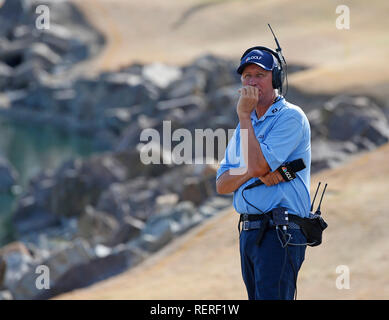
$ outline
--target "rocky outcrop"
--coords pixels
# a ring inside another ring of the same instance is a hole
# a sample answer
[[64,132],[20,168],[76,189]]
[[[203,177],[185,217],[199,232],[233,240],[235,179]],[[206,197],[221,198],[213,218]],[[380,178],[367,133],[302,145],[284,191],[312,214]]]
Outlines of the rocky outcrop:
[[355,97],[342,95],[334,97],[325,103],[321,109],[317,109],[307,114],[312,128],[312,167],[314,171],[333,166],[343,161],[351,154],[361,151],[371,150],[389,141],[389,123],[383,108],[378,106],[373,100],[367,97]]
[[[237,122],[234,105],[237,101],[237,82],[231,62],[211,56],[203,56],[187,67],[171,69],[169,78],[164,81],[145,72],[146,66],[136,65],[114,72],[105,73],[94,79],[77,79],[75,87],[62,88],[55,97],[61,97],[61,112],[70,114],[69,119],[77,119],[69,128],[76,126],[86,131],[98,128],[96,136],[100,143],[111,146],[109,151],[85,160],[72,160],[64,163],[55,171],[44,171],[34,178],[20,198],[13,217],[13,222],[19,239],[35,250],[37,259],[26,274],[18,278],[17,286],[6,287],[15,298],[47,298],[65,291],[84,286],[130,268],[160,249],[177,237],[231,204],[231,198],[217,196],[215,189],[216,166],[211,164],[177,164],[164,162],[171,154],[169,150],[162,149],[163,139],[163,122],[168,119],[171,131],[184,128],[194,136],[195,129],[203,128],[228,130],[234,128]],[[388,121],[384,110],[367,97],[339,96],[329,100],[320,108],[314,108],[307,113],[312,129],[312,172],[336,165],[353,153],[373,148],[388,141]],[[39,264],[54,265],[61,255],[57,255],[58,250],[79,250],[72,247],[76,239],[82,239],[87,253],[74,263],[65,264],[63,269],[53,280],[53,287],[48,291],[35,290],[34,280],[37,276],[33,269]],[[154,129],[162,138],[154,144],[157,159],[161,164],[147,165],[141,161],[140,133],[145,129]],[[215,71],[226,75],[222,80],[214,77]],[[213,147],[214,155],[220,154],[216,143]],[[171,150],[181,141],[172,141]],[[194,155],[195,145],[190,147]],[[20,107],[14,104],[11,109]]]
[[[107,152],[83,160],[75,159],[67,161],[55,170],[41,172],[33,178],[18,200],[12,219],[19,245],[0,250],[0,298],[33,299],[46,299],[63,292],[89,285],[133,267],[193,227],[232,204],[230,196],[217,196],[215,188],[216,160],[221,160],[224,150],[216,143],[210,146],[214,156],[210,159],[205,157],[197,164],[172,163],[172,150],[181,143],[181,139],[172,139],[170,149],[162,148],[164,141],[164,121],[168,121],[170,132],[180,129],[191,136],[191,142],[196,142],[196,129],[223,130],[234,129],[237,123],[235,106],[238,100],[239,79],[232,61],[211,55],[201,56],[186,67],[170,66],[156,63],[148,65],[136,64],[90,78],[74,76],[74,67],[76,63],[96,53],[102,45],[102,37],[88,25],[71,3],[64,1],[49,1],[52,20],[50,30],[38,30],[33,26],[37,1],[7,0],[0,10],[0,112],[5,115],[38,123],[47,122],[68,130],[77,130],[94,137],[96,144],[105,148]],[[352,154],[377,147],[389,140],[388,111],[367,97],[343,96],[332,97],[307,95],[290,86],[288,100],[301,106],[306,112],[312,127],[312,172],[336,165]],[[150,165],[141,161],[141,151],[146,142],[139,139],[144,129],[152,130],[161,138],[154,142],[151,150],[159,163]],[[0,192],[14,186],[17,175],[5,160],[0,162]],[[40,289],[36,283],[38,266],[46,266],[50,272],[50,289]],[[190,159],[195,162],[196,143],[189,143]]]

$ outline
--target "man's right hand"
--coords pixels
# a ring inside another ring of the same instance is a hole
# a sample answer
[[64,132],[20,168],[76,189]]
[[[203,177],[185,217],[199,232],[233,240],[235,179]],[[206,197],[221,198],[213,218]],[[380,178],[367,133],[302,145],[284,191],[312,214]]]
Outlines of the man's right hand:
[[254,110],[258,103],[258,96],[259,92],[257,88],[252,86],[245,86],[240,89],[239,88],[240,97],[237,106],[237,113],[239,117],[250,117],[252,111]]

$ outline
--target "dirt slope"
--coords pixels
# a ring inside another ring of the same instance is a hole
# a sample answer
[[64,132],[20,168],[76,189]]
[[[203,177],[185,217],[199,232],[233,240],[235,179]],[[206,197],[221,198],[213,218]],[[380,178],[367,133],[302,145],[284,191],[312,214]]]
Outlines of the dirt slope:
[[[389,217],[387,210],[389,206],[387,175],[389,175],[389,144],[372,152],[357,156],[341,167],[331,170],[324,171],[312,177],[312,195],[318,181],[327,182],[328,186],[322,210],[329,226],[324,235],[324,241],[321,246],[307,249],[306,259],[300,273],[298,283],[298,299],[389,299],[389,233],[387,232]],[[194,229],[139,266],[127,272],[90,287],[59,296],[58,299],[246,299],[246,292],[241,278],[238,247],[237,214],[229,209]],[[336,284],[337,277],[336,268],[343,265],[350,269],[350,289],[337,289]]]
[[[307,65],[312,68],[289,77],[289,82],[309,92],[336,93],[346,90],[358,93],[368,93],[382,98],[387,97],[389,86],[389,65],[385,62],[389,52],[389,44],[387,34],[389,23],[387,16],[389,9],[389,2],[378,0],[365,1],[361,0],[329,1],[317,1],[305,2],[296,0],[150,0],[71,0],[81,8],[89,20],[107,36],[107,46],[100,56],[88,63],[86,72],[113,69],[137,61],[145,63],[160,62],[175,64],[184,64],[207,52],[238,59],[245,48],[255,45],[275,46],[273,38],[267,27],[267,23],[271,23],[279,39],[288,62]],[[350,14],[350,29],[336,29],[336,19],[341,15],[336,13],[336,7],[341,4],[348,6]]]

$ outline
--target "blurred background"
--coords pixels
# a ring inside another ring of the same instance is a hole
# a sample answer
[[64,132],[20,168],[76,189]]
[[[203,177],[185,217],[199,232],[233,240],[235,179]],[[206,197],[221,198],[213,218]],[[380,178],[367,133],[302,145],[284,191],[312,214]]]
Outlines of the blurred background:
[[[184,128],[194,135],[195,129],[235,129],[238,120],[235,111],[239,78],[235,71],[242,53],[251,46],[260,45],[275,48],[275,42],[266,24],[272,24],[288,64],[288,85],[287,100],[300,106],[308,116],[312,131],[312,195],[319,181],[329,183],[322,210],[329,223],[321,247],[307,249],[307,256],[299,276],[298,297],[302,299],[389,299],[388,251],[387,174],[389,170],[389,67],[388,4],[383,1],[320,1],[309,3],[297,0],[143,0],[2,0],[0,4],[0,299],[46,299],[55,297],[72,299],[247,299],[240,273],[236,214],[231,206],[232,196],[216,195],[215,174],[224,149],[214,144],[215,161],[202,164],[143,164],[140,160],[140,135],[143,129],[155,129],[162,135],[163,121],[170,120],[172,130]],[[50,289],[38,289],[36,267],[45,264],[50,270]],[[156,148],[157,157],[163,160],[165,151]],[[194,150],[194,139],[188,146]]]

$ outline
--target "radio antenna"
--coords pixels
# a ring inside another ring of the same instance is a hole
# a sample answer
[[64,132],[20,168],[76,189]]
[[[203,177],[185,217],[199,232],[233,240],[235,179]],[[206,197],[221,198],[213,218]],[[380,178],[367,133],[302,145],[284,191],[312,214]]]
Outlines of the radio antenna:
[[310,211],[312,211],[314,206],[314,204],[318,191],[321,184],[321,182],[319,182],[315,193],[314,198],[311,205]]
[[321,215],[321,213],[320,209],[324,194],[326,190],[327,184],[328,183],[326,183],[322,194],[321,197],[318,208],[317,209],[315,213],[319,215]]

